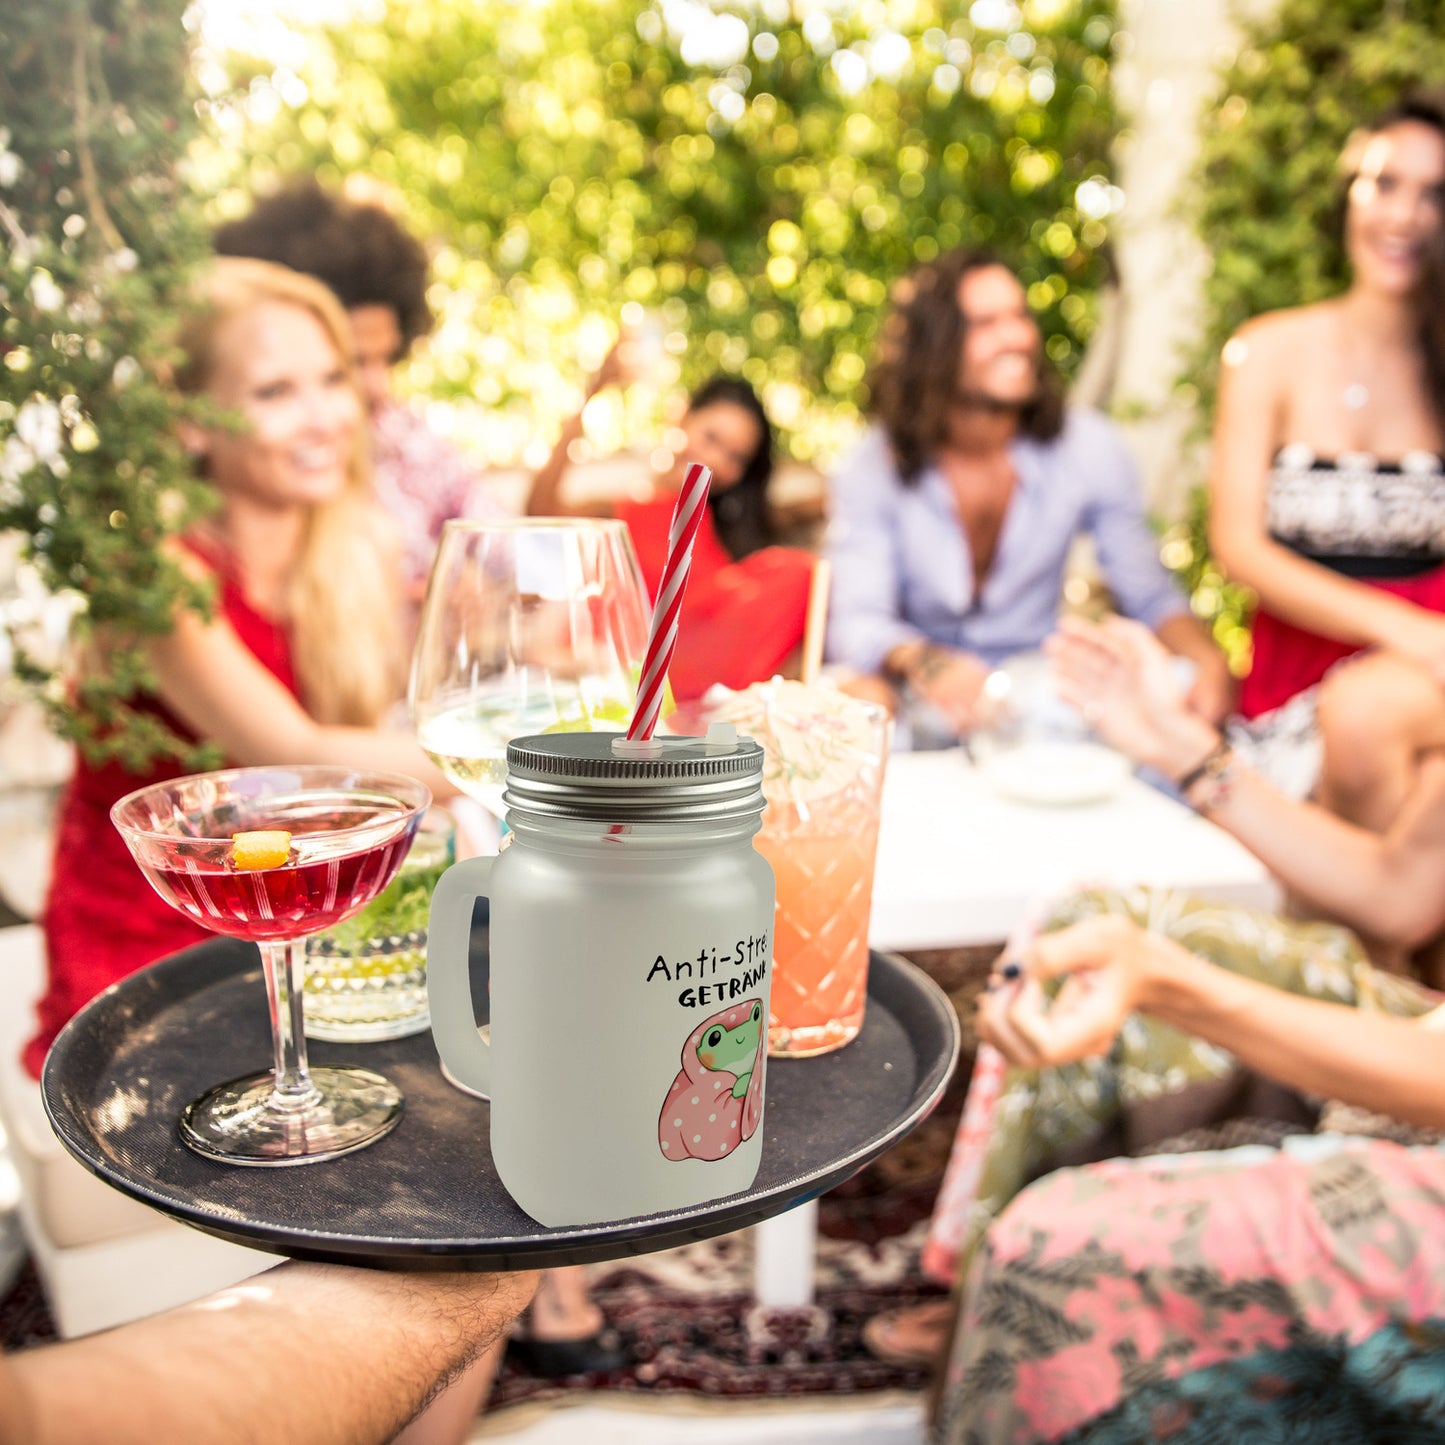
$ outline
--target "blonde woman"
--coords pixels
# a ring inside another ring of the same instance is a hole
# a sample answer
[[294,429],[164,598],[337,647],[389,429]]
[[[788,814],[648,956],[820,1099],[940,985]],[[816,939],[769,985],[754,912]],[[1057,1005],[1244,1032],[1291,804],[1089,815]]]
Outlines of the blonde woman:
[[[178,612],[173,629],[149,647],[158,690],[145,706],[183,735],[215,742],[231,765],[329,761],[400,770],[420,777],[440,796],[452,791],[410,737],[380,730],[376,722],[401,689],[397,563],[373,508],[363,443],[363,411],[353,379],[350,336],[343,311],[321,284],[269,263],[223,259],[208,272],[201,302],[183,332],[180,387],[241,418],[240,427],[186,425],[183,439],[218,496],[218,508],[179,543],[185,566],[215,583],[214,616]],[[107,817],[113,801],[135,788],[183,770],[169,762],[140,777],[113,763],[94,765],[81,761],[61,806],[52,888],[45,915],[50,980],[24,1061],[37,1078],[49,1042],[74,1012],[103,988],[159,957],[210,936],[160,900],[144,882]]]

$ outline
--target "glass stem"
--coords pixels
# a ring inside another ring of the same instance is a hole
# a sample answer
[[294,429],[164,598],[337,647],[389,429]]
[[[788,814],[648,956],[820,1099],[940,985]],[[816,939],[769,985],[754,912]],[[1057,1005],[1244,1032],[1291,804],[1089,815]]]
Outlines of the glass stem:
[[260,943],[272,1027],[275,1067],[273,1106],[288,1109],[300,1109],[316,1103],[321,1095],[309,1075],[304,1017],[305,938],[297,938],[282,942]]

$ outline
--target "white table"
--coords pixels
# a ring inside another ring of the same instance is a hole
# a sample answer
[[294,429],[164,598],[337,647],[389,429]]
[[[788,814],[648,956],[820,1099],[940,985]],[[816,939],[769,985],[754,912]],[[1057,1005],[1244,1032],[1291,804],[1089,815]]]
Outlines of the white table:
[[[1031,910],[1067,889],[1090,884],[1147,884],[1180,888],[1221,901],[1268,908],[1279,904],[1279,888],[1259,861],[1221,829],[1131,775],[1108,800],[1060,808],[1018,802],[1001,796],[961,750],[894,754],[887,763],[869,940],[876,949],[905,950],[1003,942]],[[813,1201],[755,1228],[754,1289],[759,1304],[777,1308],[802,1308],[811,1304],[817,1204]]]
[[1033,907],[1067,889],[1086,884],[1148,884],[1182,888],[1217,900],[1261,907],[1277,906],[1279,890],[1261,863],[1221,829],[1136,778],[1128,777],[1112,798],[1096,803],[1055,808],[1012,801],[1000,795],[961,750],[894,754],[887,766],[870,929],[872,947],[897,950],[1002,942]]

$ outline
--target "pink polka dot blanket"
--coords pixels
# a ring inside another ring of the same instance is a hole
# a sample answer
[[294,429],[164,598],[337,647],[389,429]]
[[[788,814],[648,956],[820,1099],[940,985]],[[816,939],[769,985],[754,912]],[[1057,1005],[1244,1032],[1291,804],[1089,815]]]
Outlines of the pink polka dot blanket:
[[681,1067],[668,1092],[659,1115],[659,1143],[664,1157],[673,1161],[689,1158],[712,1161],[723,1159],[756,1131],[762,1114],[766,1050],[763,1046],[765,1011],[760,999],[747,999],[709,1017],[691,1032],[682,1048]]

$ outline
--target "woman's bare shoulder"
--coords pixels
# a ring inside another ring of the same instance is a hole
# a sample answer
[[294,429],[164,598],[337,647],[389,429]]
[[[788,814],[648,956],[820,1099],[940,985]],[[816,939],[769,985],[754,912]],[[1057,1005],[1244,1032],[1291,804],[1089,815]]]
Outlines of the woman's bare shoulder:
[[1290,356],[1299,357],[1302,352],[1313,353],[1331,340],[1338,323],[1333,302],[1322,302],[1263,313],[1242,324],[1231,337],[1224,350],[1224,363],[1236,367],[1255,360],[1278,361]]

